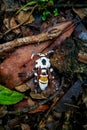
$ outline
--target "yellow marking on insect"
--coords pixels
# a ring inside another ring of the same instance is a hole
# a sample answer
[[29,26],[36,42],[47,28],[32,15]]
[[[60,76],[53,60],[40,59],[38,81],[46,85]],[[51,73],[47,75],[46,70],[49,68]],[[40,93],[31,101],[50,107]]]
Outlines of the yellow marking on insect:
[[43,82],[47,82],[48,80],[48,76],[40,76],[40,79],[39,80]]

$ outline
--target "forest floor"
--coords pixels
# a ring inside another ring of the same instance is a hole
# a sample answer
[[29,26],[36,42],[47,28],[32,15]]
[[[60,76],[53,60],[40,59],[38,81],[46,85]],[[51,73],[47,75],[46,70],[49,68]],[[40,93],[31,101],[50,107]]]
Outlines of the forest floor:
[[57,130],[87,130],[87,4],[86,0],[83,2],[76,0],[73,1],[69,0],[61,0],[57,1],[55,0],[36,0],[32,1],[26,0],[20,0],[16,1],[12,0],[1,0],[0,3],[0,130]]

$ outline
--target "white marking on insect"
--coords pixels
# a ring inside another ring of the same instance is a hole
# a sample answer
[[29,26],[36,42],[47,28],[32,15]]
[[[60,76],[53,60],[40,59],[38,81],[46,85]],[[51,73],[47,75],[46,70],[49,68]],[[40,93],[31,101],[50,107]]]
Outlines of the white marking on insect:
[[48,85],[48,81],[47,83],[43,83],[39,82],[40,89],[43,91],[44,90],[45,90]]
[[36,83],[39,81],[35,80],[33,81]]
[[[41,90],[43,91],[44,90],[48,87],[49,79],[48,71],[51,72],[53,72],[53,69],[49,67],[51,67],[50,59],[46,57],[47,55],[55,51],[52,50],[44,54],[40,53],[36,54],[41,57],[35,61],[36,65],[35,63],[35,70],[36,72],[37,70],[37,74],[35,71],[34,76],[35,75],[37,79],[35,82],[37,81]],[[34,54],[32,54],[31,59],[36,55]],[[51,78],[54,79],[54,77]]]
[[38,74],[36,73],[33,74],[36,76],[38,76]]
[[53,72],[53,68],[50,68],[50,72]]

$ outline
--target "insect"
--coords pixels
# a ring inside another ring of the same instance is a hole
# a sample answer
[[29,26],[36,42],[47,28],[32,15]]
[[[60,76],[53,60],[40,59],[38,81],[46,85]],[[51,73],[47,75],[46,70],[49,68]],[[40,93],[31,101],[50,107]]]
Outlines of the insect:
[[54,77],[53,72],[54,72],[50,62],[50,60],[47,56],[51,53],[53,53],[53,49],[52,51],[50,51],[47,53],[44,54],[40,53],[35,54],[37,55],[33,54],[31,57],[32,60],[34,57],[34,56],[38,56],[40,57],[36,60],[35,61],[35,66],[33,70],[34,71],[34,75],[35,77],[34,82],[37,88],[39,85],[39,89],[42,91],[44,91],[47,87],[51,85],[51,87],[54,81]]

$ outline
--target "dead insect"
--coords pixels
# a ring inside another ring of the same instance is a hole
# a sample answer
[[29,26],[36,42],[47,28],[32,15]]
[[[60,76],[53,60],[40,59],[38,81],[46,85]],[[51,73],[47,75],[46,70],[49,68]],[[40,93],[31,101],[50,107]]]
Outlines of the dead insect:
[[49,85],[50,87],[49,83],[50,85],[51,83],[51,87],[53,83],[54,85],[54,79],[53,72],[54,72],[52,67],[51,66],[50,59],[46,57],[49,55],[49,54],[53,52],[53,51],[54,50],[50,51],[49,52],[44,54],[40,53],[36,54],[37,55],[33,54],[32,53],[31,59],[35,58],[33,57],[35,56],[39,56],[39,57],[35,62],[35,66],[33,70],[34,74],[35,77],[34,82],[38,89],[38,85],[41,91],[45,90]]

